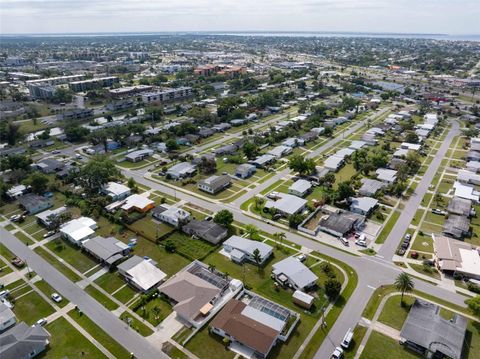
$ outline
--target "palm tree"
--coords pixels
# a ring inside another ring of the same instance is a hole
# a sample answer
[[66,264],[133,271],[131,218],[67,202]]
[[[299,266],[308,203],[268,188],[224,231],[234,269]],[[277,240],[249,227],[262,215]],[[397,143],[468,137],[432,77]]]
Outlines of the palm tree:
[[257,227],[256,226],[251,224],[247,224],[245,227],[245,231],[250,239],[253,239],[254,236],[258,235],[259,231]]
[[403,303],[403,297],[405,292],[411,292],[414,288],[414,283],[412,279],[408,273],[402,272],[402,273],[398,275],[396,279],[394,284],[395,284],[397,290],[401,291],[401,303]]
[[277,232],[273,234],[273,236],[275,239],[278,245],[278,241],[279,242],[283,244],[283,242],[286,238],[286,236],[285,232]]
[[253,252],[253,258],[257,265],[258,267],[262,261],[262,258],[260,252],[258,248],[256,248]]
[[256,196],[254,198],[254,205],[255,209],[260,211],[262,210],[264,206],[266,201],[265,198]]

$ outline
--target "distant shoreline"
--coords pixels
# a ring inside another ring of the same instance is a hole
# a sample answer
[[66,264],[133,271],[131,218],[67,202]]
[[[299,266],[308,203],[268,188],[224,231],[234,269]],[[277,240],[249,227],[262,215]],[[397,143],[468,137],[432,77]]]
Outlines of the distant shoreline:
[[424,39],[454,41],[480,41],[480,34],[466,34],[416,33],[388,33],[366,32],[355,32],[303,31],[294,32],[290,31],[173,31],[171,32],[103,32],[81,33],[44,33],[34,34],[30,33],[20,34],[0,34],[0,37],[9,38],[28,38],[33,37],[37,38],[48,37],[104,37],[127,36],[154,36],[158,35],[177,36],[193,35],[206,36],[210,35],[221,36],[236,36],[259,37],[324,37],[328,38],[337,37],[346,38],[350,37],[361,38],[382,38],[415,39]]

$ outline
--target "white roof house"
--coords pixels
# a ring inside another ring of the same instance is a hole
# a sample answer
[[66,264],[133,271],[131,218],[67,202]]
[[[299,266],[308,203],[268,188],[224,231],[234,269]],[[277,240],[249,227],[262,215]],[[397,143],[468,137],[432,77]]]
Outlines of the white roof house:
[[285,259],[274,264],[273,263],[272,272],[277,279],[283,282],[286,280],[288,283],[292,285],[295,289],[302,290],[311,286],[314,285],[318,278],[315,274],[296,258],[292,257],[289,257]]
[[466,276],[471,278],[480,279],[480,254],[478,249],[465,242],[441,236],[437,236],[431,235],[434,241],[436,262],[442,271],[448,271],[461,273]]
[[389,169],[381,168],[380,168],[376,170],[377,178],[379,180],[386,183],[391,183],[395,182],[397,173],[397,171]]
[[457,180],[464,183],[476,184],[476,185],[480,184],[480,174],[475,173],[467,170],[459,170],[457,176]]
[[343,165],[344,161],[344,159],[336,156],[329,156],[324,162],[324,168],[326,168],[330,170],[336,171]]
[[420,150],[421,146],[421,144],[417,144],[405,142],[403,142],[402,144],[401,142],[400,148],[409,150],[418,151]]
[[231,260],[237,262],[242,263],[245,259],[255,263],[254,256],[254,251],[258,248],[261,259],[261,262],[258,264],[262,264],[271,256],[273,249],[271,246],[261,242],[248,239],[234,235],[227,239],[223,244],[224,251],[227,253]]
[[144,211],[150,207],[153,208],[155,202],[142,195],[138,194],[134,194],[126,198],[124,203],[121,207],[122,210],[129,211],[135,209],[135,210]]
[[349,148],[342,148],[333,155],[333,156],[338,157],[343,159],[352,155],[355,151],[355,149]]
[[367,145],[368,144],[364,141],[354,140],[354,142],[353,140],[349,146],[350,149],[358,150]]
[[470,171],[475,172],[479,172],[480,170],[480,162],[476,161],[468,161],[466,165],[466,168]]
[[312,186],[311,182],[303,179],[300,179],[296,181],[288,188],[289,195],[290,194],[300,197],[304,197],[312,187]]
[[454,196],[462,198],[471,200],[478,203],[480,198],[480,192],[476,191],[474,187],[472,186],[463,184],[457,181],[455,181],[453,187],[455,191]]
[[130,195],[131,191],[130,188],[122,184],[115,182],[108,182],[102,189],[102,193],[103,193],[111,197],[115,201],[126,198],[126,197]]
[[120,274],[124,276],[126,280],[144,292],[148,291],[159,284],[168,276],[162,271],[156,267],[152,260],[142,258],[138,256],[134,256],[122,263],[117,267]]
[[276,157],[278,159],[292,152],[292,147],[289,146],[279,145],[270,150],[267,154],[269,154]]
[[80,245],[81,243],[95,234],[95,230],[97,227],[97,223],[93,219],[86,217],[79,217],[79,218],[71,220],[60,227],[60,232],[64,238],[65,238],[76,244]]
[[181,162],[169,168],[166,173],[169,176],[175,179],[182,178],[190,176],[195,173],[196,169],[196,166],[188,162]]
[[152,216],[157,219],[172,225],[178,227],[182,224],[184,224],[189,221],[190,217],[191,216],[189,212],[181,208],[173,206],[166,204],[162,204],[156,207],[152,212]]
[[355,213],[359,213],[360,214],[365,215],[369,213],[377,206],[378,202],[378,200],[374,198],[368,197],[359,197],[357,198],[350,198],[350,211]]
[[408,149],[400,148],[394,152],[393,157],[398,157],[396,158],[402,157],[406,157],[409,152],[409,150]]
[[265,208],[274,208],[282,214],[286,215],[290,215],[295,214],[302,211],[306,207],[307,201],[299,197],[292,195],[283,193],[279,193],[280,198],[275,201],[268,200],[265,205]]

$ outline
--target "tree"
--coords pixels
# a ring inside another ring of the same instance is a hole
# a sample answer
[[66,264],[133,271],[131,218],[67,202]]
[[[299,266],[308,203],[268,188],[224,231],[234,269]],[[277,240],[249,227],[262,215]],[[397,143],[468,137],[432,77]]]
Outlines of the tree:
[[176,243],[171,240],[167,240],[165,244],[165,249],[167,252],[174,253],[176,250]]
[[253,252],[253,259],[257,265],[258,267],[262,261],[262,257],[258,248],[255,248]]
[[402,272],[397,276],[394,284],[397,290],[401,291],[401,303],[403,303],[403,297],[405,292],[411,292],[414,288],[414,283],[410,275],[405,272]]
[[14,123],[10,121],[11,122],[0,122],[0,142],[4,142],[5,141],[10,145],[12,146],[16,144],[16,142],[22,138],[22,134],[20,130],[20,125],[16,123]]
[[248,143],[245,143],[242,150],[246,157],[250,160],[254,158],[258,155],[258,146],[255,144],[251,142],[246,142]]
[[34,193],[41,194],[45,193],[48,187],[49,182],[49,178],[45,175],[39,172],[34,172],[25,180],[25,184],[29,186],[31,186],[31,188]]
[[307,159],[300,155],[295,155],[290,159],[289,164],[289,168],[297,172],[301,175],[310,175],[314,173],[315,173],[316,167],[315,161],[312,159]]
[[291,228],[295,228],[296,229],[300,223],[304,220],[304,216],[302,214],[298,213],[294,214],[293,214],[288,217],[289,225]]
[[68,103],[72,101],[72,96],[73,98],[72,92],[71,90],[60,87],[58,87],[55,91],[53,96],[52,101],[56,103]]
[[245,231],[249,238],[252,239],[256,236],[257,236],[259,232],[258,228],[254,225],[250,224],[247,224],[245,227]]
[[118,177],[120,173],[113,161],[108,158],[104,156],[93,156],[87,163],[80,171],[79,176],[77,177],[80,183],[87,192],[91,194],[96,194],[100,190],[102,186],[106,184],[111,178]]
[[264,197],[256,196],[254,198],[254,205],[255,209],[260,211],[263,209],[263,205],[264,207],[266,201]]
[[70,125],[65,128],[65,134],[68,140],[74,142],[80,141],[83,140],[89,135],[90,131],[89,129],[75,125]]
[[475,315],[480,317],[480,296],[477,296],[473,298],[467,300],[466,303]]
[[277,232],[273,234],[273,236],[277,243],[277,248],[278,246],[278,242],[282,243],[283,245],[283,241],[286,239],[286,235],[285,232]]
[[405,138],[405,141],[409,143],[418,143],[419,141],[419,139],[417,135],[413,132],[408,132]]
[[218,224],[223,225],[227,227],[231,225],[233,221],[233,215],[229,210],[223,209],[216,213],[213,219],[214,222]]
[[178,149],[179,147],[179,146],[176,141],[177,140],[172,139],[168,139],[165,144],[167,148],[168,151],[173,151]]
[[49,229],[53,230],[57,230],[62,224],[68,221],[72,218],[72,216],[70,212],[65,212],[58,215],[54,214],[51,214],[51,215],[47,217],[47,221],[49,224]]
[[335,299],[340,293],[341,289],[341,284],[337,279],[333,278],[330,278],[325,281],[324,287],[325,285],[325,292],[328,297],[331,301]]
[[205,156],[204,156],[200,158],[202,159],[198,165],[199,171],[203,174],[212,174],[216,172],[216,162],[215,158],[211,159]]
[[341,201],[355,195],[355,192],[350,181],[346,181],[339,183],[338,186],[336,193],[336,197],[338,201]]

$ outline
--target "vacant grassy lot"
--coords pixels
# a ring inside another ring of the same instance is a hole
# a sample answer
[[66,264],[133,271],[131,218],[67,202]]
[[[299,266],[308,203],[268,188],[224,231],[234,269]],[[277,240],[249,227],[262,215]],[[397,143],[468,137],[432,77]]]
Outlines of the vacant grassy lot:
[[377,332],[373,331],[370,336],[368,341],[364,349],[360,358],[363,359],[383,359],[387,358],[392,359],[412,359],[421,358],[421,356],[417,354],[407,350],[396,341],[384,335]]
[[68,359],[99,358],[105,358],[107,357],[88,340],[64,318],[60,317],[51,323],[47,324],[45,328],[51,334],[49,347],[43,356],[46,358],[57,359],[70,358]]
[[53,307],[48,304],[39,294],[35,292],[31,292],[15,301],[14,312],[17,317],[18,321],[23,321],[30,325],[34,324],[37,320],[48,316],[54,312]]
[[111,353],[118,359],[126,359],[131,358],[130,354],[128,351],[112,338],[102,329],[92,321],[89,317],[84,314],[80,314],[78,311],[72,310],[67,314],[74,320],[83,328],[89,333],[102,345]]
[[164,244],[168,241],[172,241],[176,247],[176,251],[186,257],[192,260],[198,259],[202,259],[215,249],[215,246],[205,241],[198,239],[192,239],[191,237],[179,232],[180,231],[176,231],[161,242]]
[[98,264],[93,258],[82,252],[79,248],[71,244],[65,240],[59,238],[46,244],[46,247],[63,259],[77,270],[82,273],[86,272]]
[[128,226],[130,230],[139,235],[143,236],[148,239],[155,240],[175,230],[175,228],[164,223],[161,223],[157,221],[154,221],[150,215],[148,215],[141,219],[136,221],[132,224]]

